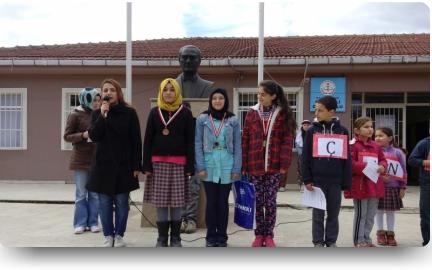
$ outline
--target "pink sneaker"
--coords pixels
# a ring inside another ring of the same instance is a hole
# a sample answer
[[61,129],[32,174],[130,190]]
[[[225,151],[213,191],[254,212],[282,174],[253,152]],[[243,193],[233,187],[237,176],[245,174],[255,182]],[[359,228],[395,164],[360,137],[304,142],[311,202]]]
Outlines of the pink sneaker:
[[265,239],[265,246],[271,248],[272,248],[276,247],[275,242],[274,244],[273,237],[271,236],[266,236]]
[[252,247],[262,247],[264,243],[264,239],[265,240],[264,236],[260,235],[257,235],[255,239],[252,244]]

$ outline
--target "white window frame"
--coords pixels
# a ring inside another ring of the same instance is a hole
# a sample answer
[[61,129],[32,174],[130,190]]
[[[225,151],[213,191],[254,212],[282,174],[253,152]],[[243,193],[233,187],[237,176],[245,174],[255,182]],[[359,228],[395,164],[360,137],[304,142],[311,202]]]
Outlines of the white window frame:
[[0,88],[0,94],[20,94],[22,95],[21,112],[21,131],[22,137],[21,139],[22,143],[20,147],[1,147],[0,145],[0,150],[27,150],[27,88]]
[[65,100],[69,93],[70,94],[75,94],[79,95],[79,92],[84,88],[62,88],[61,117],[61,139],[60,137],[61,143],[61,150],[72,150],[72,148],[67,148],[67,145],[71,145],[71,143],[66,142],[63,138],[67,120],[69,114],[66,114],[66,109],[70,107],[69,106],[68,104],[69,100]]
[[[304,103],[303,105],[304,99],[303,100],[304,93],[304,89],[301,87],[283,87],[285,95],[286,94],[295,94],[296,96],[296,122],[299,123],[303,120],[303,111]],[[234,88],[233,91],[233,111],[239,118],[240,116],[238,112],[239,106],[239,94],[246,93],[258,93],[258,89],[256,88]],[[296,152],[295,145],[293,141],[293,152]]]
[[[285,94],[296,94],[296,122],[299,123],[303,120],[303,110],[304,104],[303,105],[304,98],[303,100],[304,94],[304,89],[300,87],[283,87]],[[237,116],[238,114],[239,104],[239,94],[248,93],[258,93],[258,89],[256,88],[234,88],[233,91],[233,111]]]
[[[65,103],[70,101],[65,99],[68,94],[79,94],[79,92],[84,88],[80,87],[82,88],[62,88],[62,96],[61,105],[62,103],[61,110],[61,139],[60,137],[61,150],[69,151],[73,149],[71,148],[67,148],[68,143],[70,145],[72,144],[67,142],[63,139],[68,113],[66,116],[66,106],[70,106]],[[124,99],[127,100],[127,93],[126,88],[122,88],[123,96],[124,94]],[[100,92],[101,88],[95,88]]]

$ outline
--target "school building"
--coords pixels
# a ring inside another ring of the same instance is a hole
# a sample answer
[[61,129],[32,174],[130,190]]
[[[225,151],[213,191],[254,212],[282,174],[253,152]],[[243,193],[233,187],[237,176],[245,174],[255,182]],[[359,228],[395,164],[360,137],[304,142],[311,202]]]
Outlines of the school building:
[[[376,126],[388,126],[394,129],[397,143],[410,152],[420,139],[429,135],[430,34],[407,34],[385,35],[306,36],[284,37],[269,37],[265,39],[265,78],[277,81],[284,87],[291,106],[299,123],[303,119],[313,119],[313,101],[324,94],[334,95],[339,101],[338,115],[346,128],[351,129],[353,119],[362,115],[372,116]],[[104,78],[110,77],[116,79],[125,87],[125,64],[126,46],[125,42],[96,43],[0,48],[0,180],[47,180],[72,182],[72,173],[68,169],[71,146],[63,141],[62,136],[67,115],[78,104],[77,93],[84,87],[97,87]],[[230,96],[230,108],[243,120],[248,108],[257,102],[257,64],[258,38],[186,38],[133,41],[133,68],[132,105],[137,109],[143,135],[152,97],[156,97],[158,86],[162,79],[176,76],[181,73],[178,61],[178,49],[189,44],[198,46],[202,52],[202,60],[199,73],[202,78],[215,82],[215,86],[226,88]],[[296,159],[294,158],[288,176],[288,183],[296,183]],[[416,170],[409,170],[409,184],[416,184]]]

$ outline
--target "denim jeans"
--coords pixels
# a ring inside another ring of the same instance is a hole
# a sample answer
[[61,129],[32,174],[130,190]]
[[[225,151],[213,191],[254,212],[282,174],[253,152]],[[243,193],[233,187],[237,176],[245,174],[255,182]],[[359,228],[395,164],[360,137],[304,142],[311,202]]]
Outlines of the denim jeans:
[[[118,194],[111,196],[104,194],[99,193],[100,207],[100,214],[103,231],[104,236],[112,236],[119,235],[123,237],[124,233],[126,229],[129,209],[128,201],[129,193],[124,193]],[[115,220],[113,223],[113,212],[114,208],[113,205],[115,205]]]
[[425,246],[429,243],[430,237],[430,184],[428,183],[421,183],[420,188],[420,214],[421,222],[420,224],[423,241],[422,245]]
[[98,194],[93,192],[89,192],[85,187],[88,181],[89,175],[89,171],[83,170],[74,170],[74,177],[76,185],[75,208],[74,219],[73,224],[74,228],[81,227],[89,227],[98,225],[99,201]]

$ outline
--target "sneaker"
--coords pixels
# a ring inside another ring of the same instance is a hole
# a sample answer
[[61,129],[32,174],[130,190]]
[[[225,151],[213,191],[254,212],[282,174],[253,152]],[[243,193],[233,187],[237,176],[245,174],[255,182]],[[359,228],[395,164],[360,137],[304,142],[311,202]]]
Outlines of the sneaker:
[[303,183],[300,187],[300,192],[303,193],[304,193],[304,190],[305,186]]
[[318,243],[314,244],[314,247],[318,248],[325,247],[323,243]]
[[338,246],[337,247],[336,243],[329,243],[325,246],[332,248],[337,248]]
[[278,190],[278,192],[285,192],[286,190],[286,188],[284,187],[280,187]]
[[218,247],[218,243],[216,242],[206,240],[206,247]]
[[263,241],[265,240],[264,236],[260,235],[257,235],[255,239],[252,244],[252,247],[263,247],[265,242]]
[[84,233],[85,229],[86,228],[81,226],[79,227],[74,228],[74,233],[76,234],[80,234]]
[[227,247],[228,246],[227,241],[221,241],[217,243],[217,247]]
[[97,233],[101,231],[99,227],[100,226],[94,225],[96,226],[92,226],[91,225],[90,230],[92,233]]
[[360,248],[365,248],[370,246],[366,243],[358,243],[353,245],[355,246],[353,247]]
[[118,235],[116,235],[114,239],[114,247],[125,247],[126,245],[125,241],[124,241],[122,236]]
[[367,247],[375,247],[377,246],[372,243],[367,243],[367,245],[366,243]]
[[90,227],[85,227],[85,231],[90,231]]
[[265,242],[265,246],[269,248],[275,248],[276,246],[275,244],[272,236],[266,236],[264,242]]
[[187,220],[183,220],[181,225],[180,230],[181,233],[185,233],[188,226],[188,224]]
[[187,226],[185,230],[185,233],[189,234],[192,233],[196,232],[197,226],[195,221],[191,220],[189,222],[188,220]]
[[112,247],[114,243],[114,238],[111,236],[105,236],[104,243],[103,242],[103,247]]

